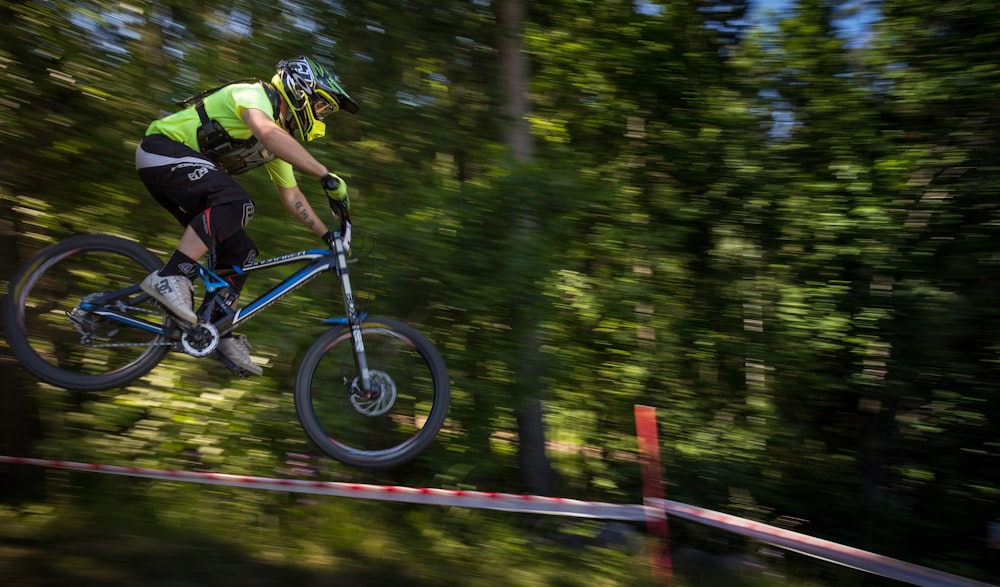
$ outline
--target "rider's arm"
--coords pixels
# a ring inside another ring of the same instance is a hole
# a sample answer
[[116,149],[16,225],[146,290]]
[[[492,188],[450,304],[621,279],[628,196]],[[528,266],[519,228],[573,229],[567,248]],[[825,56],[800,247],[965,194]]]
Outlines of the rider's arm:
[[272,153],[279,158],[291,164],[298,169],[317,178],[323,178],[329,171],[305,149],[299,142],[283,129],[264,111],[254,108],[246,108],[242,114],[242,118],[255,137]]
[[[276,123],[267,113],[255,108],[248,108],[243,111],[242,118],[256,138],[277,157],[291,164],[295,167],[318,178],[325,176],[329,171],[319,162],[296,140]],[[322,238],[327,232],[327,227],[314,211],[305,196],[297,186],[285,187],[276,185],[281,204],[315,235]]]
[[316,215],[305,196],[297,186],[289,187],[276,186],[278,191],[280,201],[286,209],[291,213],[316,236],[321,238],[327,233],[328,229],[318,215]]

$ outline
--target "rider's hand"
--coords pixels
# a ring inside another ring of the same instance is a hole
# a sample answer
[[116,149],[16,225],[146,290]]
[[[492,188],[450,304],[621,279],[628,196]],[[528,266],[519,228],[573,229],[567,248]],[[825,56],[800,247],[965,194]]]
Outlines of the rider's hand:
[[[350,250],[351,236],[351,224],[349,221],[345,223],[345,229],[341,237],[342,243],[346,253]],[[328,231],[321,237],[330,249],[335,249],[334,242],[335,235],[332,231]]]
[[344,203],[347,209],[350,210],[350,201],[347,186],[345,181],[334,173],[329,173],[321,178],[321,182],[323,187],[326,191],[328,197],[332,200],[338,200]]

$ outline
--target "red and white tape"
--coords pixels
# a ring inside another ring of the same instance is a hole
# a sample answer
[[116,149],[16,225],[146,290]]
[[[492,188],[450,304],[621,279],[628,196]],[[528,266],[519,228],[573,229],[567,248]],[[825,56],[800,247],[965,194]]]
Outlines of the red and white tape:
[[646,504],[672,515],[759,540],[775,546],[831,562],[923,587],[993,587],[997,586],[924,567],[769,525],[715,511],[664,499],[646,498]]
[[[662,528],[662,537],[651,531],[650,539],[663,541],[666,549],[666,514],[672,515],[752,538],[788,550],[922,587],[999,587],[993,585],[924,567],[750,520],[661,498],[663,487],[650,485],[660,469],[654,411],[638,406],[636,411],[641,455],[646,462],[643,470],[646,481],[645,505],[628,505],[519,494],[314,481],[105,465],[0,455],[0,463],[28,465],[155,479],[270,490],[432,505],[452,506],[553,515],[645,522],[651,529]],[[666,550],[653,558],[654,566],[664,567],[667,572],[656,575],[658,584],[672,585],[669,554]]]
[[394,486],[268,478],[263,477],[93,464],[20,457],[0,456],[0,463],[42,466],[63,469],[174,481],[180,480],[196,483],[251,488],[264,490],[359,498],[431,505],[452,506],[565,516],[634,521],[642,521],[648,518],[649,510],[662,517],[663,512],[640,505],[627,505],[549,497],[505,493]]

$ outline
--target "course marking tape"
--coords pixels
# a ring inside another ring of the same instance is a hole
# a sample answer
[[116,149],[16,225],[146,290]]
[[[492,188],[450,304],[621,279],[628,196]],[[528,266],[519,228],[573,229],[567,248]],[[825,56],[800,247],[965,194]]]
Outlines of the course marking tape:
[[261,489],[266,490],[324,495],[432,505],[470,507],[528,513],[632,521],[645,521],[649,515],[663,515],[662,511],[636,504],[616,504],[576,500],[564,498],[490,492],[332,482],[280,479],[250,476],[93,464],[0,455],[0,463],[41,466],[62,469],[165,480]]
[[552,515],[642,522],[648,520],[650,515],[661,516],[672,515],[745,536],[779,547],[830,562],[924,587],[999,587],[994,585],[947,573],[720,512],[665,499],[645,498],[646,505],[615,504],[530,495],[472,491],[267,478],[263,477],[106,465],[0,455],[0,463],[37,466],[172,481],[179,481],[277,491],[433,505],[452,506]]
[[998,587],[993,585],[895,559],[765,524],[719,512],[664,499],[646,498],[646,504],[672,515],[759,540],[769,544],[816,558],[923,587]]
[[[178,481],[259,489],[432,505],[464,507],[552,515],[653,523],[659,518],[664,528],[667,514],[752,538],[782,548],[826,561],[923,587],[1000,587],[876,554],[758,522],[658,497],[661,493],[646,486],[645,505],[619,504],[575,500],[564,498],[503,493],[300,480],[95,464],[0,455],[0,463],[27,465],[172,481]],[[640,454],[650,458],[658,445],[649,445],[650,436],[656,437],[655,428],[649,429],[649,419],[655,415],[650,409],[637,410],[637,420],[646,420],[640,433]]]

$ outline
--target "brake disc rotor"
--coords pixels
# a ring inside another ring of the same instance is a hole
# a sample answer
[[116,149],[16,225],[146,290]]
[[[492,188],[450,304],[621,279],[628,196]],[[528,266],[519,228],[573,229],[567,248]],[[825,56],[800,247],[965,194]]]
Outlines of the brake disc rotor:
[[350,401],[354,408],[361,414],[372,417],[382,415],[388,412],[394,405],[397,395],[395,383],[387,373],[376,370],[369,370],[371,391],[365,392],[362,388],[359,379],[355,379],[352,385],[350,396]]

